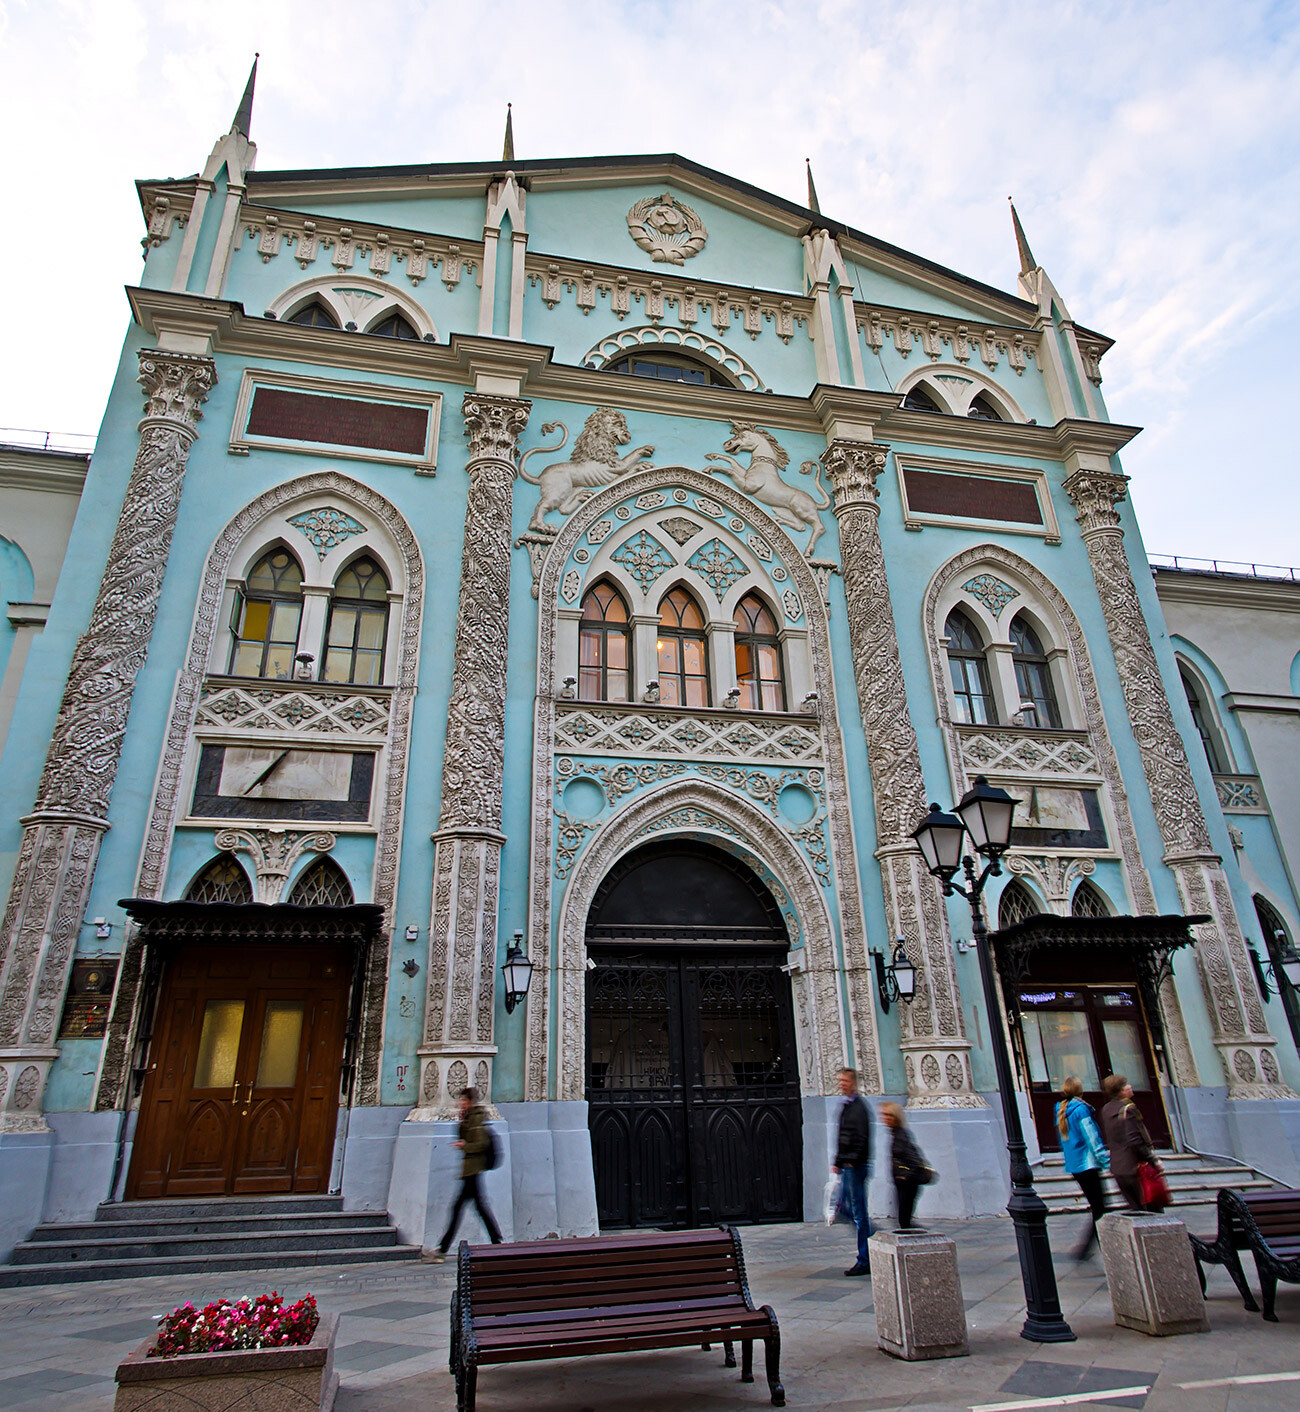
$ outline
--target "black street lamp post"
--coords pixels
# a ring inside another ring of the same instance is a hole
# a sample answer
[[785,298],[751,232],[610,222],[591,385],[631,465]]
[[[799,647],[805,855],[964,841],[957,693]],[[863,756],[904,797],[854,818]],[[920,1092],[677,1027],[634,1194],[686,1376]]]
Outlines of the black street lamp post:
[[[1047,1207],[1034,1188],[1012,1075],[1008,1041],[1002,1020],[980,896],[988,877],[1001,875],[1000,858],[1009,846],[1015,799],[980,776],[952,814],[944,814],[936,804],[914,832],[930,873],[941,881],[945,896],[960,894],[971,907],[973,941],[978,957],[1009,1155],[1011,1194],[1007,1209],[1015,1228],[1027,1313],[1021,1337],[1036,1342],[1065,1342],[1076,1338],[1061,1311],[1047,1230]],[[964,850],[967,835],[980,855],[988,860],[977,878],[974,859]],[[966,874],[965,887],[953,880],[959,868]]]

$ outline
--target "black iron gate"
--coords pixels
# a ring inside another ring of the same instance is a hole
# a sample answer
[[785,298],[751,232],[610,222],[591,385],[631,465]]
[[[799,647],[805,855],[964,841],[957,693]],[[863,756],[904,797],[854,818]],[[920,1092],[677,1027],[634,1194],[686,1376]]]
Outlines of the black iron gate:
[[732,952],[660,942],[634,946],[592,943],[590,949],[595,968],[587,974],[587,1085],[599,1218],[604,1226],[696,1226],[725,1221],[752,1222],[802,1219],[802,1118],[790,984],[781,968],[784,946]]

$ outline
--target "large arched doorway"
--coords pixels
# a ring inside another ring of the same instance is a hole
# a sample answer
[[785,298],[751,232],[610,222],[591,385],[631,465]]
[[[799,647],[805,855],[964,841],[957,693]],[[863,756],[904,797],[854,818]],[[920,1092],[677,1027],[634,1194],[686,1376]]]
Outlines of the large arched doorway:
[[744,864],[721,850],[684,840],[667,840],[639,848],[614,867],[593,898],[587,922],[586,1085],[601,1226],[696,1226],[718,1222],[794,1220],[802,1216],[802,1110],[789,976],[781,969],[789,946],[784,921],[767,888]]

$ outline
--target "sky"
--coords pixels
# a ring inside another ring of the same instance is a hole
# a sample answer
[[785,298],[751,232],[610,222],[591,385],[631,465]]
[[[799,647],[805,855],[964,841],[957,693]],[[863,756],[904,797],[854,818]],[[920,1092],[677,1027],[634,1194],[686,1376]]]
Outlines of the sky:
[[1300,222],[1300,0],[1160,3],[837,0],[634,0],[314,1],[0,0],[0,187],[12,260],[0,346],[0,427],[95,433],[129,318],[123,288],[139,278],[142,225],[134,180],[194,174],[231,120],[255,49],[262,53],[252,128],[260,170],[486,159],[499,155],[505,106],[511,100],[520,158],[673,151],[803,204],[805,155],[811,158],[823,213],[1010,292],[1018,269],[1005,198],[1013,194],[1032,247],[1078,321],[1117,340],[1102,366],[1111,418],[1145,428],[1122,456],[1149,552],[1300,566],[1300,475],[1283,414],[1298,401],[1293,357]]

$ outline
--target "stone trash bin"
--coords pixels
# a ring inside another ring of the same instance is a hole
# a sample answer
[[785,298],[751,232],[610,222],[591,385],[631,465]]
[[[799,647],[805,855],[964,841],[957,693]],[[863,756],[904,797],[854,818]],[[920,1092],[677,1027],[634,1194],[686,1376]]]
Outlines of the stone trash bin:
[[322,1315],[313,1340],[303,1346],[182,1355],[170,1358],[148,1358],[147,1353],[156,1336],[150,1335],[116,1368],[115,1412],[332,1412],[339,1379],[332,1366],[339,1316]]
[[1185,1224],[1174,1216],[1129,1212],[1111,1212],[1097,1223],[1101,1253],[1112,1303],[1115,1324],[1154,1336],[1207,1332],[1209,1326]]
[[926,1232],[884,1231],[876,1233],[869,1242],[878,1344],[885,1353],[908,1361],[967,1356],[969,1348],[955,1242],[946,1236]]

